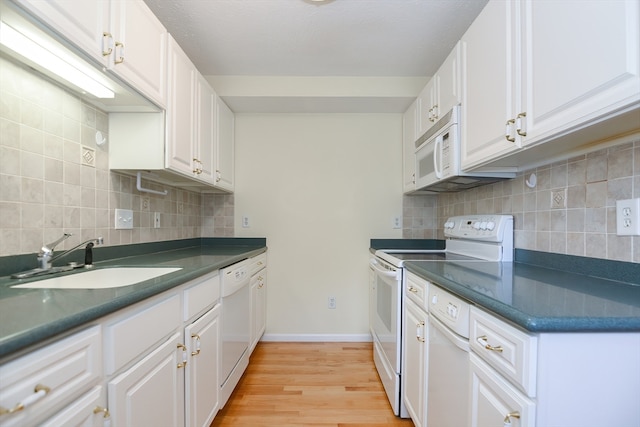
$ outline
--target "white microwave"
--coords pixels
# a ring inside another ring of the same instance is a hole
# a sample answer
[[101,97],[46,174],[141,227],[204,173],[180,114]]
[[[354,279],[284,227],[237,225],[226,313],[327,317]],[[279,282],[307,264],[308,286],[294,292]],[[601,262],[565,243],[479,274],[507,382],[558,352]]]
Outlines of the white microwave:
[[458,105],[448,112],[421,137],[416,142],[415,162],[416,166],[416,190],[431,192],[450,192],[459,191],[498,181],[502,179],[513,178],[516,173],[506,172],[480,172],[462,173],[460,165],[461,153],[460,106]]

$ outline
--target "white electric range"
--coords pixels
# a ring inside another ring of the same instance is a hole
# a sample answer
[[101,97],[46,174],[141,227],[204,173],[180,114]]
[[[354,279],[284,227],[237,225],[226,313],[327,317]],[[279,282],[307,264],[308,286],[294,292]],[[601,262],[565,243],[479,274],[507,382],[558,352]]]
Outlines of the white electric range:
[[402,295],[404,270],[403,266],[406,261],[435,261],[456,264],[450,271],[465,271],[464,265],[469,266],[472,271],[494,275],[501,274],[502,263],[479,262],[472,267],[476,261],[512,261],[514,249],[513,244],[513,217],[509,215],[468,215],[448,218],[443,225],[446,241],[444,250],[421,250],[383,249],[377,250],[370,260],[370,328],[374,344],[374,361],[395,415],[408,417],[401,393],[401,379]]

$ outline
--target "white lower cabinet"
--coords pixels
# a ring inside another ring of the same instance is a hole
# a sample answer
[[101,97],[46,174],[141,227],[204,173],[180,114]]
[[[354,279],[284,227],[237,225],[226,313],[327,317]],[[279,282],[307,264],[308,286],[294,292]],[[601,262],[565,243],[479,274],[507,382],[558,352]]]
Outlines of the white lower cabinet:
[[426,426],[427,388],[427,371],[428,315],[410,300],[405,299],[405,308],[404,313],[405,317],[404,342],[404,364],[402,382],[402,387],[405,406],[415,426]]
[[186,327],[184,334],[187,345],[188,361],[185,372],[185,417],[187,426],[205,427],[210,425],[219,408],[219,365],[220,355],[219,350],[221,305],[218,304],[204,315]]
[[470,421],[472,427],[491,427],[500,425],[501,420],[505,427],[518,427],[535,426],[535,403],[496,373],[474,353],[470,354],[471,368],[471,416]]
[[177,332],[133,366],[107,383],[108,395],[108,406],[111,416],[113,426],[152,426],[169,425],[178,427],[184,425],[184,415],[183,408],[184,396],[183,392],[184,368],[182,357],[182,352],[176,351],[181,343],[181,334]]
[[252,276],[250,284],[251,294],[251,313],[252,317],[251,326],[250,347],[250,351],[252,351],[264,333],[266,328],[266,294],[267,290],[266,286],[267,282],[267,272],[265,267],[263,269],[253,276]]
[[423,427],[427,425],[427,396],[429,327],[427,308],[428,282],[409,272],[405,277],[403,286],[404,290],[403,331],[403,360],[401,385],[404,404],[408,413],[416,427]]
[[470,317],[471,377],[471,427],[505,426],[528,427],[565,427],[569,426],[594,427],[610,426],[635,427],[639,425],[640,409],[638,402],[640,389],[640,333],[633,332],[623,333],[526,333],[495,316],[473,306]]
[[[5,427],[17,426],[24,427],[40,425],[46,422],[51,418],[64,420],[73,416],[66,413],[66,408],[72,408],[80,403],[84,399],[83,395],[99,385],[102,375],[102,365],[101,330],[100,326],[93,326],[6,363],[0,365],[0,426]],[[90,418],[94,408],[84,407],[80,416]]]
[[47,419],[40,427],[57,427],[64,426],[87,427],[104,427],[106,423],[110,420],[110,415],[105,406],[105,398],[102,386],[96,386],[84,395],[53,416]]

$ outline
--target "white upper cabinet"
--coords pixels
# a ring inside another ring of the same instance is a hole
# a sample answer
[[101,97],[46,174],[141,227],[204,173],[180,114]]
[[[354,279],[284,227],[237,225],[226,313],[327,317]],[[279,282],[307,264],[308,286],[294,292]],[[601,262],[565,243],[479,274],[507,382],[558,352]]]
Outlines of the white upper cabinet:
[[[517,167],[528,161],[552,160],[558,156],[566,155],[583,145],[638,129],[640,98],[640,5],[634,0],[609,1],[599,0],[578,3],[568,0],[552,1],[503,1],[491,0],[462,38],[466,83],[463,111],[462,165],[465,170],[488,164]],[[543,144],[545,148],[523,153],[521,149]],[[573,133],[572,139],[557,139]],[[503,157],[508,161],[493,162]]]
[[[162,107],[166,106],[166,62],[168,33],[164,27],[142,0],[111,0],[110,29],[113,45],[111,54],[107,56],[109,68],[122,77],[140,91]],[[110,41],[105,39],[103,49]]]
[[526,138],[522,141],[526,145],[558,132],[580,127],[585,123],[607,116],[634,103],[638,104],[640,97],[640,4],[637,0],[619,1],[604,0],[579,2],[568,0],[558,0],[551,2],[530,0],[525,3],[524,16],[528,37],[523,37],[523,64],[526,81],[523,109],[526,114]]
[[416,179],[415,175],[416,169],[415,143],[416,139],[417,100],[415,100],[403,115],[403,193],[410,193],[416,191]]
[[169,44],[168,64],[169,92],[167,110],[166,167],[189,176],[195,175],[197,166],[193,148],[196,131],[195,127],[197,122],[196,111],[195,89],[198,73],[196,68],[174,39],[170,37]]
[[216,96],[216,126],[215,149],[215,178],[214,185],[219,188],[231,192],[234,190],[234,164],[235,118],[234,114],[219,96]]
[[418,96],[418,109],[419,113],[418,128],[418,138],[422,135],[436,122],[456,105],[461,102],[461,92],[460,43],[458,43],[438,70]]
[[109,1],[81,0],[14,0],[19,4],[88,54],[101,62],[105,61],[102,51],[103,34],[109,27]]
[[511,1],[490,1],[462,38],[462,45],[464,60],[465,89],[462,104],[462,135],[461,164],[463,169],[473,166],[487,159],[508,153],[518,148],[520,143],[519,139],[505,137],[505,122],[517,114],[518,93],[515,40],[520,26],[517,9],[519,3]]
[[151,100],[163,108],[166,104],[166,69],[167,31],[142,0],[17,0],[18,3],[72,43],[126,81]]

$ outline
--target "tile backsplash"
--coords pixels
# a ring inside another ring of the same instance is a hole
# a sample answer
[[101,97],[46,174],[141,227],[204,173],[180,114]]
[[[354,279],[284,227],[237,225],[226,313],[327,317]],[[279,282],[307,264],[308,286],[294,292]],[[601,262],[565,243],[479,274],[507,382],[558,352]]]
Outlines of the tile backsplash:
[[[108,115],[81,100],[73,94],[7,59],[0,57],[0,256],[37,252],[43,244],[56,240],[65,232],[73,233],[73,237],[60,245],[60,249],[72,247],[89,238],[103,236],[106,245],[147,242],[198,237],[233,237],[233,195],[206,195],[173,187],[144,182],[149,188],[170,190],[166,197],[137,191],[135,177],[108,171],[108,142],[102,146],[96,145],[96,132],[100,131],[108,138]],[[113,229],[115,208],[132,209],[134,214],[134,230],[117,230]],[[161,213],[161,228],[153,228],[152,218],[154,212]]]
[[[514,215],[515,247],[524,249],[633,262],[640,262],[640,236],[616,236],[615,200],[640,198],[640,140],[630,143],[626,143],[527,171],[511,179],[461,192],[437,195],[405,196],[403,237],[444,237],[440,225],[451,215],[498,213]],[[415,219],[415,210],[417,205],[429,206],[427,210],[437,209],[436,230],[432,229],[431,225]],[[552,208],[552,195],[554,191],[566,194],[566,207]],[[533,189],[526,185],[526,181],[533,172],[537,176],[537,184]]]

